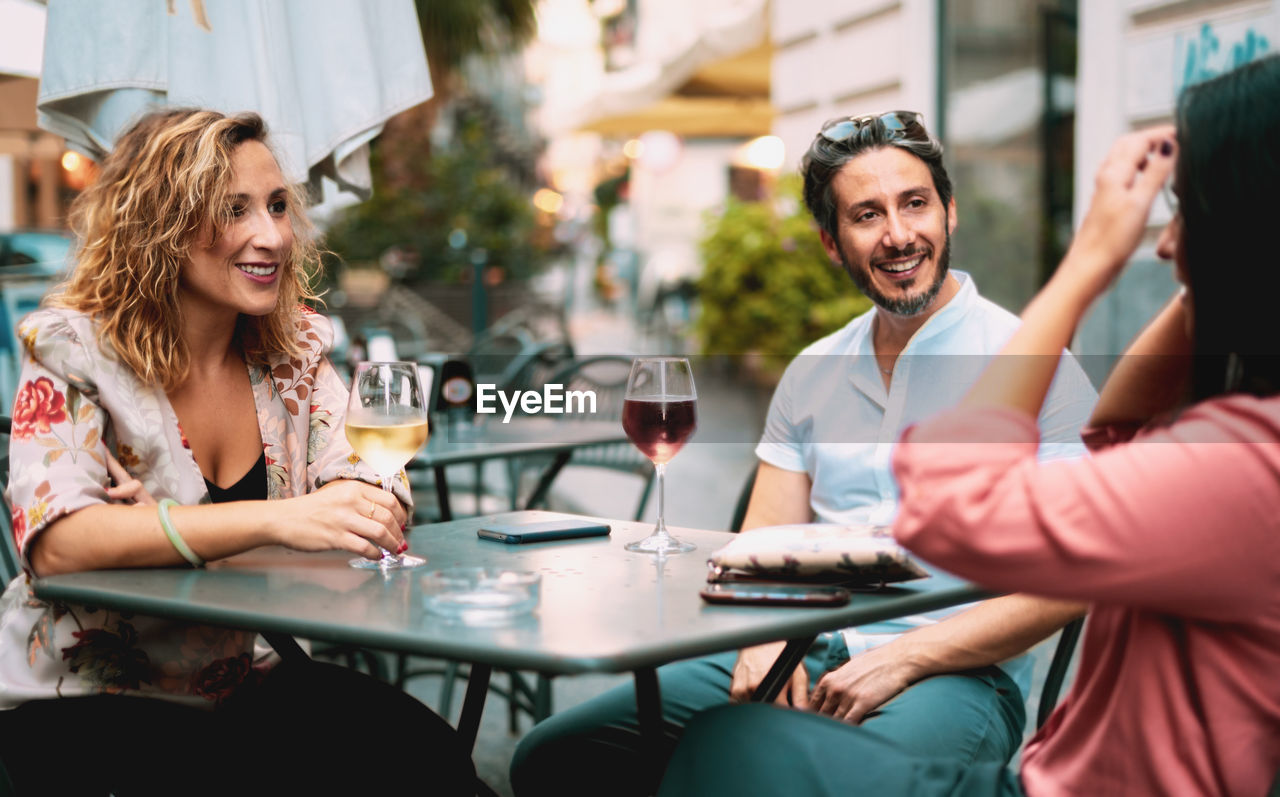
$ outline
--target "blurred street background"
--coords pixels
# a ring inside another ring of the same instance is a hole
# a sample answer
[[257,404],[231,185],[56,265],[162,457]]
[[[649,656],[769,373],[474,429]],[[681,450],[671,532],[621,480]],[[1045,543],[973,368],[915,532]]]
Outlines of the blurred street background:
[[[342,367],[376,352],[432,364],[465,363],[472,381],[523,388],[588,355],[695,354],[700,433],[670,465],[666,516],[672,526],[728,528],[777,376],[792,355],[870,306],[841,271],[830,264],[799,198],[796,165],[824,120],[899,109],[917,110],[944,144],[959,213],[951,264],[972,273],[983,295],[1017,313],[1054,270],[1088,201],[1096,167],[1117,134],[1169,120],[1180,90],[1266,53],[1280,40],[1280,0],[388,0],[180,0],[112,5],[84,0],[0,0],[0,399],[10,404],[20,355],[13,327],[73,265],[66,212],[129,117],[153,103],[210,104],[223,111],[259,110],[276,133],[285,174],[309,186],[312,216],[329,253],[315,276],[340,333],[332,357]],[[1136,259],[1079,329],[1074,347],[1097,385],[1141,324],[1175,289],[1170,269],[1154,257],[1155,235],[1170,213],[1158,203]],[[643,469],[570,467],[553,483],[551,509],[632,518],[644,487]],[[481,469],[455,467],[457,513],[503,510],[529,477],[493,461]],[[511,746],[501,700],[490,702],[476,756],[484,778],[503,794]],[[616,679],[568,678],[555,682],[557,707],[578,702]],[[438,681],[427,677],[410,688],[434,705]],[[421,517],[430,520],[432,494],[423,489]]]
[[[867,307],[845,276],[829,266],[798,198],[794,167],[826,119],[901,108],[918,110],[945,145],[959,212],[952,263],[972,273],[984,295],[1016,312],[1054,270],[1107,145],[1124,130],[1168,119],[1180,89],[1274,49],[1280,10],[1275,0],[795,0],[393,0],[368,5],[342,0],[189,0],[109,6],[80,0],[0,0],[0,325],[8,332],[67,266],[66,210],[123,124],[150,103],[210,103],[225,111],[260,109],[276,131],[287,174],[306,181],[316,202],[311,212],[331,253],[319,275],[329,312],[345,323],[338,358],[382,330],[393,335],[400,355],[492,353],[513,329],[537,343],[568,339],[567,324],[589,325],[600,317],[639,329],[640,337],[600,337],[623,355],[648,350],[746,356],[751,367],[728,370],[766,386],[787,357]],[[1138,260],[1082,326],[1075,347],[1097,382],[1141,322],[1174,289],[1169,270],[1153,257],[1154,233],[1168,212],[1158,206]],[[0,394],[11,396],[16,356],[12,335],[0,335]],[[280,40],[263,53],[243,42],[270,28]],[[120,42],[109,49],[84,45],[108,34]]]

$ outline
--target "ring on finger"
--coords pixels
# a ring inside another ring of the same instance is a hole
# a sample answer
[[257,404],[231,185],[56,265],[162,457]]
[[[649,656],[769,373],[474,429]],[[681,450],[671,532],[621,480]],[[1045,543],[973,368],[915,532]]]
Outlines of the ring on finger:
[[372,520],[376,509],[376,502],[371,499],[370,504],[370,508],[367,517]]

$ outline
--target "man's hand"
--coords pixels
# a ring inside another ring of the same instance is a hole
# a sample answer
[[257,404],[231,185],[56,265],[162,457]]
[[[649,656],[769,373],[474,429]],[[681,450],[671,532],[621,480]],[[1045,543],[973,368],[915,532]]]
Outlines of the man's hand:
[[841,667],[823,675],[808,702],[815,711],[855,724],[911,685],[931,675],[959,672],[993,665],[1023,653],[1068,622],[1082,615],[1088,607],[1084,604],[1013,594],[988,600],[940,622],[915,629],[882,646],[856,656]]
[[898,652],[896,643],[890,643],[855,656],[840,667],[822,676],[809,699],[810,707],[815,711],[852,724],[858,724],[870,713],[900,693],[916,679],[914,670]]
[[[730,691],[730,700],[734,703],[749,703],[752,696],[786,646],[785,641],[741,649],[733,670]],[[804,709],[808,707],[808,675],[802,663],[795,670],[775,700],[776,704]]]

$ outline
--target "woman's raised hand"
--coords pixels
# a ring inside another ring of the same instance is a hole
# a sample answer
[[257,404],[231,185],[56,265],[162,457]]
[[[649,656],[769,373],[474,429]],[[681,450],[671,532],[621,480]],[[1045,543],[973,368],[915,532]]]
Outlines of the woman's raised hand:
[[407,518],[406,511],[394,495],[373,485],[353,480],[336,480],[307,495],[268,504],[279,504],[284,511],[277,525],[276,542],[293,549],[303,551],[344,550],[372,560],[380,559],[380,547],[393,551],[403,551],[407,546],[403,531]]
[[1152,203],[1173,171],[1176,160],[1175,128],[1170,124],[1134,132],[1118,139],[1101,166],[1095,180],[1095,192],[1085,217],[1075,236],[1063,265],[1096,282],[1095,288],[1100,294],[1119,272],[1142,239]]
[[1173,170],[1176,157],[1175,127],[1163,125],[1119,138],[1099,170],[1093,200],[1067,254],[1047,285],[1035,296],[1022,313],[1022,324],[963,399],[962,406],[1011,408],[1037,418],[1058,367],[1060,354],[1069,344],[1080,321],[1093,301],[1108,287],[1143,237],[1152,202]]

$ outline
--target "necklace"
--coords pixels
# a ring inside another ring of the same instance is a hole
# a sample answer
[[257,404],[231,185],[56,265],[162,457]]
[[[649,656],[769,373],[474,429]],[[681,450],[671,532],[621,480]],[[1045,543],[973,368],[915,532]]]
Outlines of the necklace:
[[893,368],[887,369],[881,367],[877,364],[878,369],[881,373],[885,375],[892,376],[893,374]]

